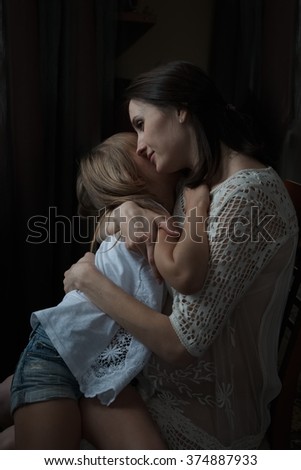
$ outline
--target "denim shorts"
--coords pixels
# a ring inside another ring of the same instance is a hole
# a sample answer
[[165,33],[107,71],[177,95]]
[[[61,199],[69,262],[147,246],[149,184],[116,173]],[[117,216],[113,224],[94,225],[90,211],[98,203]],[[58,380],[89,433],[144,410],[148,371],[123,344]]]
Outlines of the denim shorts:
[[69,398],[77,400],[83,395],[79,388],[78,383],[63,360],[59,355],[41,325],[38,325],[31,333],[28,344],[21,355],[15,371],[11,388],[11,410],[12,414],[18,407],[28,404],[61,398]]

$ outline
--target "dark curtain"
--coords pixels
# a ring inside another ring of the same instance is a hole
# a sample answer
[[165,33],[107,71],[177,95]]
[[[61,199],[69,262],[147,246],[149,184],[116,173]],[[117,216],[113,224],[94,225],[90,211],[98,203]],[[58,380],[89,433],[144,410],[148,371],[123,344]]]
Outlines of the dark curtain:
[[0,380],[12,372],[18,357],[27,340],[30,331],[29,318],[32,311],[56,304],[63,296],[63,273],[89,246],[89,234],[87,228],[78,222],[75,186],[78,160],[83,153],[101,140],[114,132],[114,67],[117,24],[117,0],[0,0],[1,18],[0,55],[0,100],[1,106],[0,141],[1,163],[1,198],[2,276],[5,280],[2,285],[1,356]]
[[283,177],[294,180],[301,183],[301,0],[298,0],[298,12],[296,16],[297,28],[297,37],[295,46],[292,52],[293,52],[295,58],[294,77],[294,86],[292,112],[292,118],[289,123],[288,129],[286,133],[280,160],[280,170]]
[[288,0],[284,2],[280,0],[215,0],[215,13],[211,69],[211,73],[225,97],[229,102],[252,115],[258,124],[258,130],[266,141],[272,164],[280,172],[281,164],[281,153],[284,140],[293,118],[294,106],[294,72],[296,61],[295,47],[297,34],[298,0]]

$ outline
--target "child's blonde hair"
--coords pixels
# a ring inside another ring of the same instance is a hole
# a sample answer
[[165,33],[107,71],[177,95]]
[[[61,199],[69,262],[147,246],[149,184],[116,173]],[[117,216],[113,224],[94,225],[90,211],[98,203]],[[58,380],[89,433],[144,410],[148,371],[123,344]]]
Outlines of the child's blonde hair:
[[137,145],[137,137],[135,133],[129,132],[120,132],[108,138],[82,157],[79,163],[79,168],[77,182],[78,214],[83,217],[89,217],[93,216],[97,221],[101,222],[106,214],[112,211],[122,203],[126,201],[134,201],[143,207],[154,209],[158,208],[158,204],[154,201],[155,197],[147,188],[145,178],[140,175],[139,170],[133,158]]

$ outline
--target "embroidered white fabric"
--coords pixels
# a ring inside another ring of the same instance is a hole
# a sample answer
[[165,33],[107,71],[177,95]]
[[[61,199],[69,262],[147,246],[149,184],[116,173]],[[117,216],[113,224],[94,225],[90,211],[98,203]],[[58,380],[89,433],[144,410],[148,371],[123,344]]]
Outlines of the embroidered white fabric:
[[[150,357],[150,351],[92,303],[87,298],[84,294],[78,291],[72,291],[65,295],[61,303],[54,307],[35,312],[31,315],[31,324],[33,329],[38,322],[42,325],[53,344],[79,383],[80,388],[86,397],[98,396],[102,404],[108,405],[113,402],[120,391],[143,369]],[[155,278],[147,261],[142,255],[128,250],[123,242],[118,240],[114,237],[110,237],[102,243],[96,254],[95,261],[97,268],[114,282],[139,300],[155,310],[161,311],[165,295],[164,283],[160,284]]]
[[[170,449],[253,449],[260,445],[269,424],[269,403],[279,392],[281,386],[277,371],[277,350],[279,330],[292,272],[297,240],[297,219],[292,203],[282,182],[274,170],[270,167],[265,169],[240,171],[221,184],[212,191],[208,232],[210,247],[210,264],[205,284],[201,291],[194,295],[186,296],[174,292],[173,307],[170,320],[181,342],[196,359],[195,364],[176,369],[153,356],[140,377],[140,390],[150,410],[161,429]],[[174,212],[183,217],[183,200],[180,196]]]

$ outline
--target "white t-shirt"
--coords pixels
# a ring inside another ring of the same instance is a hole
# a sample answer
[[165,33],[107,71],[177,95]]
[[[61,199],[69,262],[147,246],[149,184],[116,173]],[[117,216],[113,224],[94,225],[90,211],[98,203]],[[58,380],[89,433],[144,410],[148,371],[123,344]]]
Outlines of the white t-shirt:
[[[31,313],[31,324],[33,328],[40,323],[60,355],[78,381],[80,389],[87,398],[97,396],[103,404],[109,405],[123,388],[140,372],[150,358],[150,351],[103,312],[90,302],[84,294],[78,291],[72,291],[65,295],[61,303],[56,306]],[[165,299],[165,290],[164,283],[159,284],[155,278],[147,261],[139,254],[128,250],[123,242],[112,236],[102,242],[96,253],[95,260],[96,267],[115,283],[140,301],[157,311],[162,311],[163,303]]]

